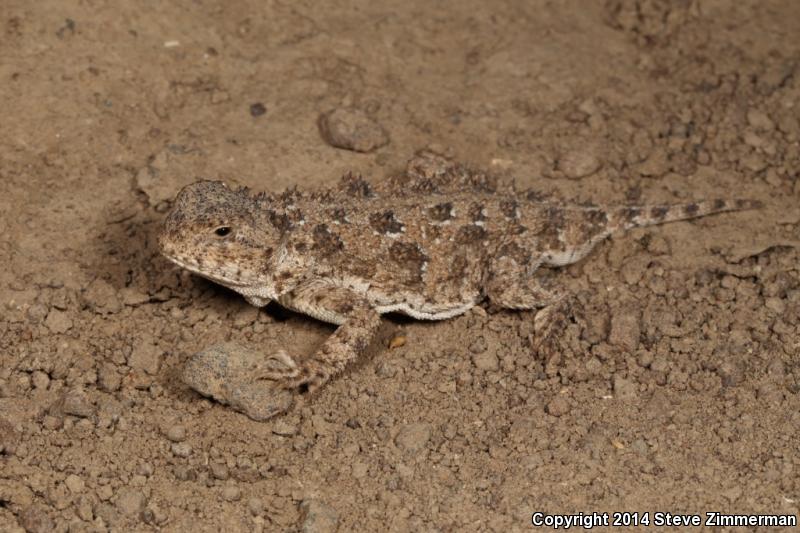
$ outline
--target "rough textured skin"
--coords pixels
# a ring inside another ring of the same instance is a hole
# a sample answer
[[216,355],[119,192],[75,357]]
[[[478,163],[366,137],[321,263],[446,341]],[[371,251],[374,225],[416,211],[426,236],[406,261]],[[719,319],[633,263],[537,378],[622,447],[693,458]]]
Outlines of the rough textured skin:
[[361,355],[378,329],[382,313],[399,312],[420,319],[438,320],[460,315],[486,298],[502,307],[516,309],[545,309],[535,318],[541,350],[558,334],[552,325],[565,303],[564,293],[540,286],[535,272],[541,267],[557,267],[580,261],[599,242],[615,231],[757,207],[756,202],[717,200],[675,205],[608,207],[574,206],[545,202],[535,192],[519,191],[490,175],[471,170],[432,153],[421,153],[409,162],[406,172],[378,186],[351,175],[345,176],[337,188],[311,194],[291,190],[279,195],[251,195],[246,189],[232,190],[221,182],[203,181],[187,186],[178,195],[159,241],[164,254],[176,264],[239,292],[253,305],[261,306],[273,299],[286,307],[340,326],[312,357],[300,361],[281,351],[272,355],[261,378],[275,381],[282,387],[303,390],[315,390]]

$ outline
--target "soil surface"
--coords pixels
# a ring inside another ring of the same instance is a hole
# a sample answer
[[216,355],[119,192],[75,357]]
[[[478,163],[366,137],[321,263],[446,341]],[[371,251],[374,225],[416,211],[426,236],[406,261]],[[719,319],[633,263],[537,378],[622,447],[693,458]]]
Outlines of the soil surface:
[[[4,0],[0,19],[0,531],[528,531],[532,513],[654,512],[800,514],[800,2],[789,0],[568,1],[334,2],[193,1],[145,2]],[[202,177],[264,190],[327,185],[349,170],[377,180],[398,172],[416,151],[427,147],[570,201],[602,203],[676,202],[719,196],[762,200],[766,208],[630,232],[601,244],[587,260],[552,274],[576,299],[560,358],[542,362],[531,349],[533,313],[495,311],[490,305],[438,324],[391,318],[397,339],[287,415],[261,424],[195,393],[179,377],[191,354],[226,340],[255,349],[309,353],[333,328],[271,305],[260,311],[221,287],[180,271],[158,255],[155,239],[171,199],[181,186]],[[367,123],[359,139],[337,129]]]

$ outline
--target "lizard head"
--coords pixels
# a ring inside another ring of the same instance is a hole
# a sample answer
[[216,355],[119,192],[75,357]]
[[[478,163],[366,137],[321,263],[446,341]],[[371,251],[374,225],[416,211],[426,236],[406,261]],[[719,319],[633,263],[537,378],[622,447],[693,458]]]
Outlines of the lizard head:
[[160,250],[169,259],[183,268],[242,293],[258,286],[270,264],[270,260],[281,236],[275,226],[263,220],[265,215],[256,198],[249,195],[246,189],[232,189],[218,181],[200,181],[184,187],[176,197],[173,208],[167,217],[159,241]]

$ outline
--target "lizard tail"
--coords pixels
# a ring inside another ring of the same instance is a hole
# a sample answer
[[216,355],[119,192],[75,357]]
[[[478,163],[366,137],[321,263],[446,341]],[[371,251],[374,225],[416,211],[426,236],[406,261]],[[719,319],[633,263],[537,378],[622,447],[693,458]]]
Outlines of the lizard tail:
[[763,206],[762,202],[755,200],[739,199],[735,200],[716,199],[683,204],[663,205],[658,205],[643,207],[630,206],[613,208],[609,209],[609,220],[608,227],[611,232],[666,223],[675,221],[686,220],[725,212],[758,209]]

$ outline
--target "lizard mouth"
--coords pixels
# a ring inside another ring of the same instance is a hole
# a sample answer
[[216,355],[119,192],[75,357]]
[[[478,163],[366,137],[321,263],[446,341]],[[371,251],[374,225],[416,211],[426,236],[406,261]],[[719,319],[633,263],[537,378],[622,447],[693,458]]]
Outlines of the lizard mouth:
[[210,273],[208,270],[201,267],[200,263],[193,259],[164,254],[166,258],[178,266],[188,271],[234,290],[247,287],[249,285],[239,280],[229,278],[220,273]]

